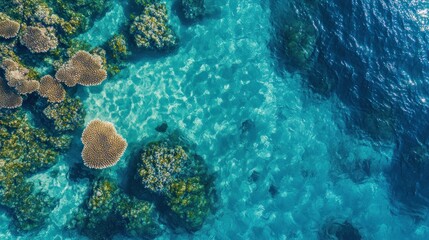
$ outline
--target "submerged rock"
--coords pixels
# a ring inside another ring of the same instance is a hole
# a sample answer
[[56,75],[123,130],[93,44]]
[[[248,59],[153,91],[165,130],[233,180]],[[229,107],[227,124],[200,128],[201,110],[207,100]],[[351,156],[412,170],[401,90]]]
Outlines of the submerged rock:
[[163,122],[163,123],[155,128],[156,131],[159,132],[164,133],[166,132],[168,128],[168,124],[165,122]]
[[342,222],[332,221],[328,221],[322,228],[319,232],[319,239],[322,240],[360,240],[363,238],[362,237],[358,230],[352,224],[347,221]]

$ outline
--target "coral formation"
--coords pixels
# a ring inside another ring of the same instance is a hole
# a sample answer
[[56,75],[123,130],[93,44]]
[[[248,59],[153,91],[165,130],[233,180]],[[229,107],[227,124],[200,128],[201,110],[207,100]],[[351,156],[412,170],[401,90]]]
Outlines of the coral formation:
[[48,125],[52,125],[57,132],[66,132],[73,131],[78,128],[82,127],[84,123],[85,111],[82,102],[77,98],[66,97],[62,102],[49,104],[46,108],[43,109],[43,116],[48,120]]
[[187,155],[181,146],[177,146],[173,148],[168,148],[165,144],[159,143],[161,144],[152,144],[142,153],[140,165],[138,173],[142,180],[143,185],[150,190],[158,193],[165,192],[169,184],[174,181],[177,176],[181,171],[184,164],[188,157]]
[[159,50],[171,48],[177,45],[177,38],[174,32],[168,24],[168,17],[167,12],[166,5],[162,3],[158,3],[154,4],[147,4],[144,9],[143,13],[135,18],[131,26],[130,31],[134,36],[135,41],[138,47],[143,47],[143,48]]
[[117,212],[118,210],[120,217],[124,220],[125,230],[127,234],[133,237],[140,238],[152,237],[157,235],[161,232],[158,224],[155,220],[156,217],[154,204],[134,198],[131,198],[126,196],[122,196],[122,198],[118,205]]
[[87,167],[92,168],[100,169],[110,167],[116,164],[124,153],[127,146],[127,142],[117,133],[113,124],[109,122],[105,122],[97,119],[90,122],[85,129],[82,134],[82,138],[81,139],[84,146],[82,153],[83,162]]
[[26,94],[31,93],[37,90],[40,86],[38,81],[29,79],[29,70],[11,59],[4,59],[1,66],[5,71],[5,77],[7,81],[8,86],[13,87],[21,94]]
[[25,29],[23,34],[20,38],[20,42],[25,46],[33,53],[41,53],[46,52],[57,47],[58,43],[58,40],[55,35],[51,32],[50,32],[45,28],[36,27],[30,26]]
[[156,194],[165,205],[169,208],[168,212],[168,216],[172,225],[179,225],[190,231],[195,231],[200,228],[211,211],[215,201],[215,194],[213,186],[213,178],[208,172],[202,158],[192,152],[188,146],[182,141],[180,135],[177,142],[172,133],[168,139],[158,142],[149,143],[141,155],[137,170],[137,176],[141,181],[143,187]]
[[88,199],[83,206],[72,220],[71,228],[76,228],[83,234],[88,236],[92,239],[111,239],[115,233],[124,231],[129,235],[133,237],[147,238],[154,237],[160,233],[160,229],[157,222],[153,204],[134,198],[128,196],[121,191],[116,184],[109,180],[105,179],[99,179],[93,185],[92,190]]
[[40,96],[44,97],[48,99],[48,102],[54,103],[55,102],[60,102],[64,100],[65,99],[65,95],[66,93],[62,85],[55,79],[51,76],[49,75],[45,75],[47,76],[42,77],[40,81],[40,87],[38,91],[39,91]]
[[193,20],[199,18],[203,16],[205,11],[204,0],[181,0],[181,2],[183,13],[185,18],[189,20]]
[[107,73],[102,67],[102,58],[96,55],[92,55],[85,51],[78,51],[70,60],[70,61],[61,67],[57,72],[55,76],[58,81],[63,82],[68,86],[72,87],[79,83],[80,84],[85,86],[89,86],[98,85],[102,83],[107,77]]
[[115,35],[108,43],[109,48],[109,52],[113,59],[117,60],[124,59],[131,54],[130,53],[128,50],[127,43],[124,35],[122,34],[118,34],[120,35]]
[[18,230],[32,230],[41,227],[57,202],[42,192],[37,192],[32,183],[26,181],[26,177],[45,169],[55,164],[60,151],[67,149],[71,141],[68,136],[60,137],[54,137],[48,136],[44,130],[35,128],[29,124],[29,120],[22,110],[0,110],[0,140],[1,144],[0,153],[0,204],[10,210],[14,223]]
[[0,109],[3,108],[16,108],[21,106],[23,101],[22,97],[16,93],[9,87],[4,79],[0,77]]
[[167,196],[167,204],[170,208],[173,214],[174,214],[178,217],[179,221],[183,221],[182,225],[183,225],[189,230],[198,230],[203,224],[205,219],[210,212],[211,204],[208,190],[200,177],[192,177],[185,179],[181,180],[177,180],[169,185],[169,190]]
[[292,65],[300,67],[304,66],[310,58],[314,50],[316,42],[317,33],[315,28],[311,23],[307,22],[303,19],[289,21],[283,28],[284,53],[289,60]]
[[15,37],[18,33],[20,28],[20,24],[17,22],[12,20],[6,19],[1,21],[0,22],[0,37],[2,37],[6,39],[9,39]]

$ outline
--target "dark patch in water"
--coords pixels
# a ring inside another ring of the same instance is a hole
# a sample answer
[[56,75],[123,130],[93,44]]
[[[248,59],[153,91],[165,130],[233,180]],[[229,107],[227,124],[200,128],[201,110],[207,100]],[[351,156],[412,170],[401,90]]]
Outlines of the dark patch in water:
[[164,133],[166,132],[168,128],[168,124],[165,122],[163,122],[163,123],[159,125],[154,129],[158,132]]
[[319,239],[322,240],[360,240],[363,238],[362,237],[358,230],[352,224],[347,221],[345,221],[342,223],[335,221],[327,221],[319,232]]
[[249,182],[257,182],[259,180],[260,174],[258,171],[254,170],[251,172],[251,174],[248,179]]
[[269,190],[268,190],[271,195],[271,197],[275,197],[278,193],[278,190],[276,186],[272,184],[271,184],[269,188]]

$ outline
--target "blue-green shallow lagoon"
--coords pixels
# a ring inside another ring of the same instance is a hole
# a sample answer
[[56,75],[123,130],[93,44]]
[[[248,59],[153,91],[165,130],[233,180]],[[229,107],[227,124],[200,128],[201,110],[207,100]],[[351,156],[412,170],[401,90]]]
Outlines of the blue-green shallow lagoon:
[[[194,233],[174,233],[165,225],[160,239],[317,239],[322,226],[331,219],[350,222],[357,228],[364,239],[429,239],[429,226],[426,218],[417,221],[408,215],[395,213],[384,170],[392,164],[395,148],[393,143],[379,142],[350,132],[344,118],[350,107],[334,95],[328,98],[321,97],[310,90],[298,73],[280,71],[268,46],[274,32],[271,26],[269,5],[259,1],[222,0],[205,2],[213,13],[196,24],[184,25],[172,10],[172,2],[168,2],[170,22],[180,38],[180,47],[174,52],[157,56],[143,54],[131,62],[116,76],[95,87],[81,87],[78,91],[87,111],[86,123],[96,118],[114,123],[117,130],[131,145],[149,141],[156,133],[155,128],[162,122],[167,122],[170,129],[178,129],[197,145],[197,151],[216,174],[215,186],[219,197],[216,212],[207,219],[202,229]],[[80,153],[82,146],[77,138],[72,149],[50,170],[31,178],[39,188],[60,199],[58,205],[51,214],[46,227],[39,232],[21,235],[19,239],[85,239],[75,232],[63,232],[62,228],[74,210],[84,201],[89,184],[89,180],[71,181],[67,177],[71,165],[82,162]],[[96,46],[111,37],[124,20],[123,2],[117,2],[108,13],[81,37]],[[107,171],[113,178],[122,179],[132,150],[128,149],[118,164]],[[0,239],[17,239],[9,229],[10,218],[2,210],[0,218]],[[365,178],[361,179],[362,172],[352,166],[364,159],[371,159],[371,167]],[[242,133],[242,125],[247,119],[254,123],[248,132]],[[259,172],[258,179],[249,180],[254,172]],[[424,29],[426,23],[423,18],[417,21]],[[118,235],[113,239],[128,239],[122,235]]]

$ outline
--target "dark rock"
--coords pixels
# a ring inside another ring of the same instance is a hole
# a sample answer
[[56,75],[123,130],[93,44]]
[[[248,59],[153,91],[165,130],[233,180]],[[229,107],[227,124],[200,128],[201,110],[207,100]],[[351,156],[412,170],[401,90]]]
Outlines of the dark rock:
[[352,224],[347,221],[340,223],[336,221],[329,221],[324,225],[319,233],[319,239],[322,240],[329,240],[333,239],[340,240],[360,240],[363,238],[362,237],[358,230]]
[[259,180],[260,174],[258,171],[255,170],[254,169],[248,179],[250,183],[251,182],[255,182]]
[[255,128],[255,125],[253,121],[249,119],[248,119],[243,122],[242,121],[241,129],[241,133],[244,134]]
[[168,125],[166,122],[163,122],[163,123],[155,128],[156,131],[158,132],[165,133],[167,131]]
[[271,184],[269,189],[269,193],[270,193],[272,197],[274,197],[278,194],[278,190],[277,187],[272,184]]

